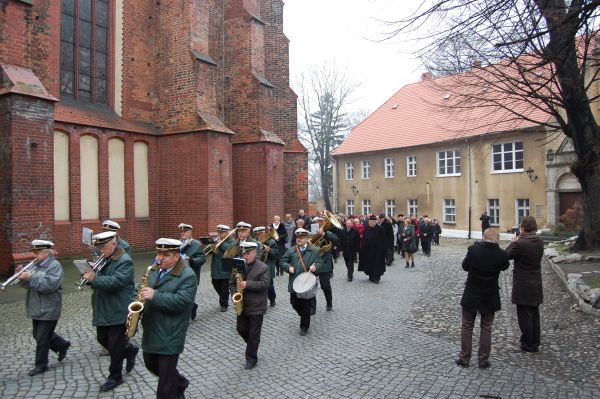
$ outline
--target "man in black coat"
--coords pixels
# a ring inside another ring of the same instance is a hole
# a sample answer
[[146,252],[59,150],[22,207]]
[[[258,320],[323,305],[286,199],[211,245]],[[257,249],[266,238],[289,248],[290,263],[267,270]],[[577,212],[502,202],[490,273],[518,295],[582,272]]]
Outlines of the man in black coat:
[[539,306],[543,301],[543,291],[541,269],[541,259],[543,255],[543,241],[536,233],[538,224],[533,216],[527,216],[522,219],[520,226],[520,234],[516,236],[506,249],[510,259],[514,259],[513,282],[511,301],[517,308],[518,323],[521,331],[520,346],[517,350],[528,352],[538,352],[540,344],[540,321]]
[[434,227],[431,223],[429,218],[425,215],[419,227],[419,236],[421,243],[422,250],[424,254],[429,257],[430,256],[432,239],[435,233]]
[[484,212],[480,217],[482,233],[482,237],[485,230],[490,227],[490,218],[487,214],[487,212]]
[[276,275],[281,275],[284,273],[280,269],[279,261],[281,256],[285,253],[286,249],[286,243],[288,238],[287,231],[284,224],[281,223],[280,216],[275,215],[273,219],[273,223],[269,226],[274,228],[278,235],[278,239],[276,240],[278,248],[278,254],[275,261],[276,271]]
[[388,267],[391,265],[394,259],[394,236],[393,227],[390,221],[386,218],[385,214],[379,214],[378,224],[384,229],[385,245],[385,263]]
[[347,269],[347,277],[350,282],[353,280],[354,263],[356,258],[357,253],[360,249],[360,236],[358,231],[353,228],[353,223],[352,219],[348,219],[345,224],[345,226],[340,232],[339,247],[342,252]]
[[469,247],[467,254],[462,263],[462,267],[468,274],[464,292],[461,300],[462,312],[461,341],[461,348],[459,356],[455,363],[463,367],[468,367],[472,351],[472,338],[474,323],[478,312],[480,316],[480,335],[478,355],[478,362],[479,368],[486,368],[490,366],[489,358],[491,350],[491,335],[495,312],[501,309],[498,279],[501,271],[506,270],[509,266],[508,254],[499,247],[498,243],[499,235],[496,229],[487,229],[484,233],[483,241]]
[[371,282],[378,284],[385,271],[385,255],[386,251],[385,242],[385,234],[383,228],[377,224],[377,218],[375,215],[371,215],[368,220],[368,224],[365,228],[361,245],[358,270],[364,272],[368,275]]

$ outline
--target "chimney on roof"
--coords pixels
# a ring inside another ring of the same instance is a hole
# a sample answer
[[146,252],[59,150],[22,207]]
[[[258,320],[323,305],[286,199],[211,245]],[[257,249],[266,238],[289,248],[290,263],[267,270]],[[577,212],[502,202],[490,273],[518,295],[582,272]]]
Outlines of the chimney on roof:
[[433,76],[432,72],[428,71],[421,74],[421,81],[425,81],[432,80],[433,78]]

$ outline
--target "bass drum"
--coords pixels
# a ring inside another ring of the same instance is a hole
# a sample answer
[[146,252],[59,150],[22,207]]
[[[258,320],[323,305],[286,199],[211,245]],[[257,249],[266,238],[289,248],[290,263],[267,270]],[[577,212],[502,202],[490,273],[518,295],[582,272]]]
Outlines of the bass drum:
[[309,272],[303,272],[296,277],[293,283],[293,289],[297,296],[302,299],[310,299],[316,296],[319,286],[317,277],[313,273]]

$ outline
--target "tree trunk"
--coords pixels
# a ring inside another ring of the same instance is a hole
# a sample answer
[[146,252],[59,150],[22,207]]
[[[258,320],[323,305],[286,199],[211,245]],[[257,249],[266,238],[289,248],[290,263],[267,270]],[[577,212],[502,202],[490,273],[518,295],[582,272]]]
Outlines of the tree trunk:
[[600,248],[600,157],[597,152],[586,162],[578,162],[573,169],[574,174],[577,176],[582,187],[584,211],[583,226],[576,243],[571,251],[577,251],[585,249],[589,249]]

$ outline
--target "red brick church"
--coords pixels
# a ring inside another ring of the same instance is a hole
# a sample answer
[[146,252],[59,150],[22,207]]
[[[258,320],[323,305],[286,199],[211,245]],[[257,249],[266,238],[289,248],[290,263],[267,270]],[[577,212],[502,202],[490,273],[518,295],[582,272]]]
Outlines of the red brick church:
[[289,43],[283,32],[283,0],[0,0],[0,272],[7,273],[12,262],[25,258],[31,239],[40,238],[53,240],[60,255],[86,252],[81,240],[82,226],[99,232],[102,220],[113,219],[122,225],[122,234],[135,250],[151,249],[157,236],[178,236],[177,223],[193,224],[195,236],[214,231],[218,223],[233,224],[241,219],[254,225],[269,223],[275,214],[292,213],[307,206],[307,154],[296,135],[296,96],[289,86]]

